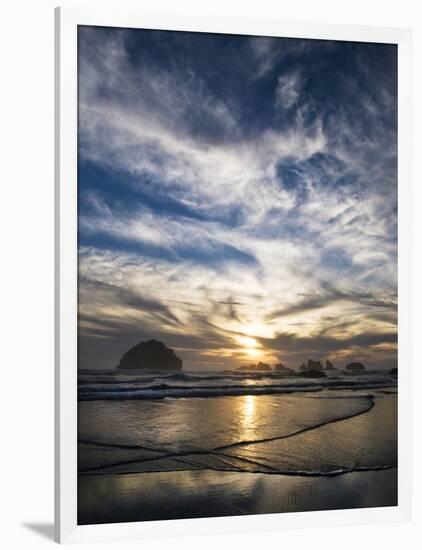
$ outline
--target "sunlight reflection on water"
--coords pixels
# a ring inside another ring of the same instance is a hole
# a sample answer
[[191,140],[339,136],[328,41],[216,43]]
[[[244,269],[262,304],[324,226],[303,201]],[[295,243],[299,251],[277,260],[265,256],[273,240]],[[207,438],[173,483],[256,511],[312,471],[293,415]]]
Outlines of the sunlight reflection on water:
[[255,426],[256,397],[257,396],[250,395],[243,397],[243,412],[242,419],[243,437],[245,437]]

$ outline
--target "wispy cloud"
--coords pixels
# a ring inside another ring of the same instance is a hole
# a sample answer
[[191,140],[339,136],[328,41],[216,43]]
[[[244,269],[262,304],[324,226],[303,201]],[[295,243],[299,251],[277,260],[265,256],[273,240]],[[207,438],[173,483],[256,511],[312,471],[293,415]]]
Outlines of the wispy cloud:
[[298,72],[292,72],[287,74],[283,74],[278,77],[277,84],[275,91],[275,105],[277,109],[289,109],[296,105],[300,97],[301,82],[301,78]]
[[372,363],[387,366],[395,360],[396,284],[396,164],[395,87],[389,80],[393,66],[380,70],[380,58],[396,59],[388,46],[367,44],[368,56],[361,56],[364,46],[306,41],[121,30],[84,27],[79,30],[80,366],[113,367],[127,347],[148,336],[160,338],[180,352],[189,368],[231,367],[249,359],[238,343],[242,334],[257,338],[263,359],[296,363],[312,353],[329,355],[341,361],[356,355]]

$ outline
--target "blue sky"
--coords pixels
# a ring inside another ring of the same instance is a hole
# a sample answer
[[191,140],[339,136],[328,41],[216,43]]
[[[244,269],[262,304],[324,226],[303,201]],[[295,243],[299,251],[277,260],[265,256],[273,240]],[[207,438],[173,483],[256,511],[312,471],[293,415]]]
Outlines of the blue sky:
[[231,368],[259,360],[297,366],[309,357],[331,360],[341,365],[350,360],[361,360],[372,367],[390,367],[396,364],[397,246],[397,53],[394,45],[87,27],[78,27],[79,94],[78,186],[79,198],[79,366],[83,368],[111,368],[128,348],[147,338],[158,338],[176,351],[188,369]]

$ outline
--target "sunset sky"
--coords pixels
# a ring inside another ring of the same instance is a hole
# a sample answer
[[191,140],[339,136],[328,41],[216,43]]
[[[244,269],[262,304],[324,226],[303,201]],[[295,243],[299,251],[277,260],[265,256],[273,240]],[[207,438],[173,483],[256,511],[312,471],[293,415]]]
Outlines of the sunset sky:
[[78,164],[79,219],[79,368],[115,368],[124,352],[142,340],[154,338],[173,348],[187,369],[235,368],[258,360],[296,367],[309,358],[333,361],[341,367],[350,360],[360,360],[372,368],[396,366],[397,316],[397,49],[392,45],[169,32],[79,27],[79,141]]

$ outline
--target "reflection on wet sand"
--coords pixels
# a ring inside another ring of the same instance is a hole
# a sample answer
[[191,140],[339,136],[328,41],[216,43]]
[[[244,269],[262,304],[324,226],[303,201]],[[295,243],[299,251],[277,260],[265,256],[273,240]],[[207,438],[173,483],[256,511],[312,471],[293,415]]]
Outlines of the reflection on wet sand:
[[282,438],[254,443],[234,446],[224,451],[228,456],[260,462],[259,464],[283,472],[323,473],[338,472],[356,469],[374,469],[397,465],[397,401],[395,396],[377,397],[376,404],[370,411],[339,422],[328,423],[314,430],[308,430],[289,438]]
[[397,469],[371,472],[356,472],[330,478],[256,474],[208,471],[161,472],[144,474],[81,476],[79,483],[79,524],[138,521],[148,520],[204,517],[250,514],[322,510],[382,506],[393,506],[397,504]]
[[250,395],[242,397],[241,406],[242,412],[240,415],[240,425],[242,432],[241,439],[247,439],[250,437],[251,431],[254,432],[256,427],[256,418],[255,414],[256,406],[256,396]]
[[[161,404],[150,402],[143,408],[137,404],[113,409],[117,415],[108,432],[109,443],[81,443],[78,516],[80,524],[227,515],[334,509],[379,506],[393,506],[397,504],[397,396],[378,392],[377,396],[351,394],[312,396],[246,396],[206,400],[179,400],[173,404],[173,417],[160,415],[156,430],[151,436],[140,421],[142,409],[153,420]],[[128,419],[129,437],[133,437],[133,425],[137,426],[137,436],[154,437],[155,447],[113,443],[113,438],[125,438],[124,423],[119,434],[116,429],[118,416]],[[85,435],[93,440],[99,425],[87,414],[84,419]],[[180,441],[171,441],[171,427],[176,429]],[[98,433],[105,434],[103,425]]]
[[185,398],[149,401],[87,401],[78,403],[78,441],[113,444],[127,446],[140,446],[146,449],[160,450],[166,452],[201,451],[245,441],[249,441],[283,435],[334,419],[346,417],[368,408],[368,399],[359,395],[351,395],[349,399],[340,398],[330,399],[310,397],[305,394],[277,396],[272,395],[185,399]]

